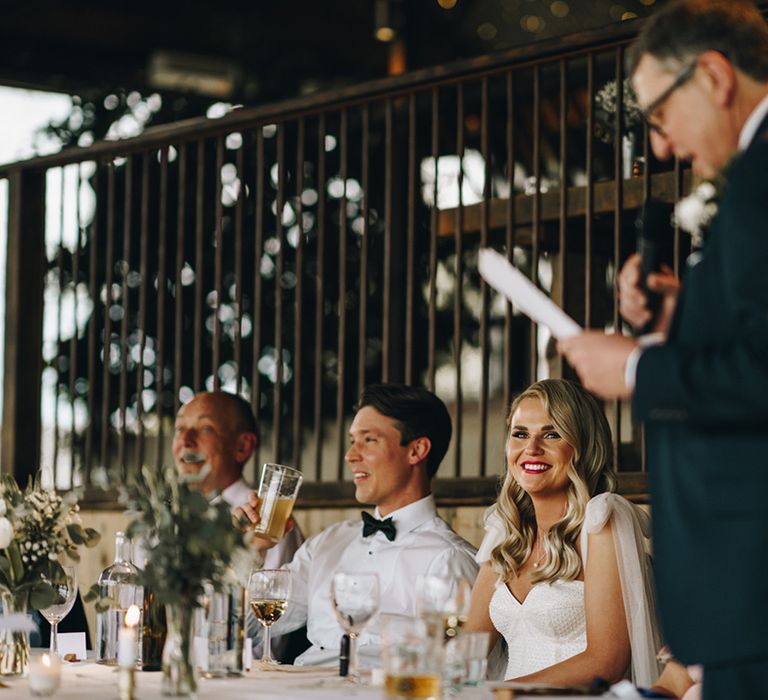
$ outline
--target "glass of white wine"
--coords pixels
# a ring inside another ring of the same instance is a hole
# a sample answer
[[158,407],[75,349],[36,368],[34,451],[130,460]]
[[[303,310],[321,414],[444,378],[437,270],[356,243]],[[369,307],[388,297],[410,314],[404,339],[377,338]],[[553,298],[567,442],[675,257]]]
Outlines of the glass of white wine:
[[49,654],[58,656],[58,623],[68,615],[74,604],[77,593],[77,573],[75,568],[71,566],[62,567],[65,577],[63,581],[51,584],[55,595],[54,603],[48,607],[39,611],[51,625]]
[[263,664],[278,664],[279,662],[272,657],[270,637],[271,627],[283,614],[286,610],[291,589],[291,575],[289,571],[284,569],[253,569],[250,574],[248,585],[248,596],[251,609],[256,618],[264,628],[263,656],[261,660]]
[[348,673],[348,679],[355,683],[359,682],[357,655],[357,638],[362,630],[378,610],[380,603],[379,581],[377,573],[353,573],[337,572],[332,579],[332,603],[338,622],[350,638]]

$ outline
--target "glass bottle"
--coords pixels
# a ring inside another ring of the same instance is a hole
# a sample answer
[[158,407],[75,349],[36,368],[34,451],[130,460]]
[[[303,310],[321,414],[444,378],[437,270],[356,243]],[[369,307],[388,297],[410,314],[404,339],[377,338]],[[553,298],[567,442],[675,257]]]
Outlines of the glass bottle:
[[[98,663],[113,665],[117,665],[118,639],[119,630],[123,626],[127,609],[132,605],[142,606],[143,594],[143,587],[137,584],[138,569],[131,563],[130,552],[130,541],[123,532],[117,532],[115,540],[115,561],[101,573],[98,582],[100,597],[110,605],[106,611],[97,613],[96,624],[96,659]],[[139,638],[137,642],[137,660],[141,649]]]
[[167,635],[167,626],[165,606],[157,601],[155,593],[148,587],[144,592],[143,609],[142,648],[141,652],[142,666],[142,671],[160,671],[162,667],[162,655]]

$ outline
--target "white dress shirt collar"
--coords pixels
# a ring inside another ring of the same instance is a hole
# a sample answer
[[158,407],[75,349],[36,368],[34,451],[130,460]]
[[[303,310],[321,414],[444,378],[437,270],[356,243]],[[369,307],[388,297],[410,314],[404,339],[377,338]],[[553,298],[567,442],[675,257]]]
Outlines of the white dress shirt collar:
[[751,143],[755,136],[759,127],[768,114],[768,95],[766,95],[758,104],[749,116],[743,126],[739,137],[738,146],[740,151],[746,150]]
[[[434,518],[438,514],[433,494],[430,494],[423,498],[398,509],[389,514],[387,518],[391,517],[399,533],[409,532],[426,522]],[[378,519],[384,519],[377,506],[373,514]]]
[[244,479],[240,478],[222,490],[219,495],[223,500],[233,508],[241,506],[247,502],[253,489]]

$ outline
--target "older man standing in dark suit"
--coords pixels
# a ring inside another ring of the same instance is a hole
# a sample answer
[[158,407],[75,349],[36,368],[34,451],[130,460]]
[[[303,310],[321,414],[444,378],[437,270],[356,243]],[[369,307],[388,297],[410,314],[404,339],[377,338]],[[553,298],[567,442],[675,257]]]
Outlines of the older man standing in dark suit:
[[[643,348],[637,339],[589,331],[559,345],[587,388],[606,398],[632,397],[635,418],[646,422],[653,511],[658,592],[664,632],[673,652],[685,663],[704,663],[704,699],[768,698],[768,413],[768,27],[753,3],[745,0],[672,0],[648,21],[628,58],[633,84],[651,130],[651,143],[657,157],[691,160],[695,175],[723,183],[716,195],[716,214],[698,206],[698,224],[704,227],[704,245],[689,261],[680,288],[669,274],[650,275],[647,286],[665,299],[655,323],[663,341]],[[638,327],[651,318],[641,286],[637,256],[632,256],[619,276],[622,316]]]

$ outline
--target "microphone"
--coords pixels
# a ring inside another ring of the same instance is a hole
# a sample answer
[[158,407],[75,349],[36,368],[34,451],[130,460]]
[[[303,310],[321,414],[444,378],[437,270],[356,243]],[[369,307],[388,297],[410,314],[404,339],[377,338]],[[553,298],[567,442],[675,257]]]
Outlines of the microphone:
[[652,314],[652,318],[640,332],[642,334],[651,332],[661,300],[660,295],[649,291],[647,285],[647,277],[651,273],[660,271],[662,242],[671,230],[671,217],[668,205],[658,200],[649,199],[645,204],[636,222],[637,238],[637,251],[640,257],[640,287],[646,293],[648,301],[648,307]]

